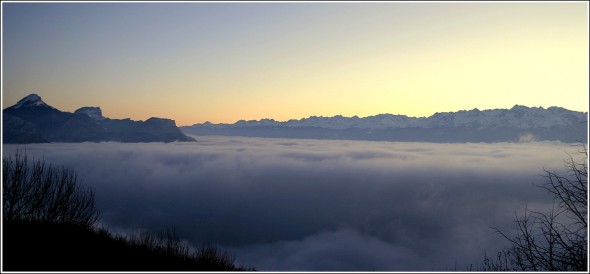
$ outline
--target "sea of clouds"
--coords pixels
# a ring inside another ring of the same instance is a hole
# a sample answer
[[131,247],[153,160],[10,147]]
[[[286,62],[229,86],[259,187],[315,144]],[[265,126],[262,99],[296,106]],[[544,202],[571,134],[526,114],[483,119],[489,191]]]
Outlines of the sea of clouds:
[[79,174],[80,183],[94,187],[102,216],[101,223],[114,231],[144,229],[159,231],[174,228],[178,235],[192,244],[213,243],[235,255],[237,263],[263,270],[276,271],[402,271],[460,270],[481,263],[485,252],[490,256],[508,245],[490,226],[510,232],[515,214],[521,214],[524,207],[541,210],[550,206],[552,199],[545,191],[533,185],[543,183],[543,169],[562,170],[567,153],[577,158],[579,147],[558,142],[445,144],[392,142],[274,139],[237,137],[198,136],[196,143],[103,143],[4,145],[4,157],[14,153],[17,148],[24,149],[28,156],[73,169]]

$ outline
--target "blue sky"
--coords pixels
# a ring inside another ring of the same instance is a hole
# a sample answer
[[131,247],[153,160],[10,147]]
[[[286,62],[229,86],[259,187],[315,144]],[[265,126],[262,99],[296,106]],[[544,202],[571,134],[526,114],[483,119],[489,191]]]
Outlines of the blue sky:
[[437,112],[471,109],[508,108],[516,104],[547,107],[555,105],[578,111],[588,111],[588,4],[581,2],[492,2],[284,3],[3,3],[3,107],[7,107],[32,92],[38,93],[49,104],[65,111],[72,111],[83,106],[101,106],[106,117],[144,119],[154,116],[175,119],[180,126],[207,121],[232,123],[240,119],[272,118],[278,120],[324,115],[365,116],[386,113],[427,116]]

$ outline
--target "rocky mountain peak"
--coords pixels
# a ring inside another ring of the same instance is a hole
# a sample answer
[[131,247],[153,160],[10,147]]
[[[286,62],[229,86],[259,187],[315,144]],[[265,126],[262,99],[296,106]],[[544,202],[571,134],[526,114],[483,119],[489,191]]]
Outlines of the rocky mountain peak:
[[21,108],[34,107],[44,107],[53,108],[44,102],[40,96],[34,93],[31,94],[18,101],[12,108],[17,109]]
[[73,113],[78,114],[82,114],[87,116],[93,119],[97,120],[101,120],[106,119],[102,114],[100,107],[83,107],[78,109]]

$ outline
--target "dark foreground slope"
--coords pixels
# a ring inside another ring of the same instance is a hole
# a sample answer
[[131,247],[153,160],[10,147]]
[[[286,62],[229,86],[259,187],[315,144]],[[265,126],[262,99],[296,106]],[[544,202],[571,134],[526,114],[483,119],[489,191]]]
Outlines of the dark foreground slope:
[[234,266],[233,257],[211,246],[204,246],[195,249],[179,239],[173,231],[156,236],[146,233],[135,233],[123,236],[110,234],[106,229],[98,227],[100,213],[96,207],[94,192],[92,188],[78,184],[76,172],[63,167],[56,167],[39,160],[30,160],[18,150],[14,155],[3,157],[2,172],[2,271],[156,271],[245,270]]
[[144,235],[133,240],[119,236],[115,236],[103,229],[93,229],[81,226],[43,222],[5,222],[3,226],[3,271],[10,271],[243,271],[248,269],[234,266],[232,257],[223,253],[214,247],[203,247],[193,253],[177,239],[167,239],[163,242],[158,242],[159,237]]

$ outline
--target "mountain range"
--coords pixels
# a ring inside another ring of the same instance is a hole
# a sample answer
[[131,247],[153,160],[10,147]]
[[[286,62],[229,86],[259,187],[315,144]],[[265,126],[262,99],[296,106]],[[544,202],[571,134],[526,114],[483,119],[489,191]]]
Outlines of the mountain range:
[[207,135],[289,138],[395,141],[450,142],[515,142],[552,140],[566,142],[586,142],[588,134],[588,113],[568,110],[560,107],[529,107],[516,105],[510,109],[474,110],[436,113],[429,117],[409,117],[405,115],[383,114],[361,118],[357,116],[347,117],[339,115],[331,117],[314,116],[297,120],[293,119],[281,122],[272,119],[250,120],[241,120],[233,124],[215,124],[208,122],[185,127],[177,127],[174,120],[153,117],[144,121],[136,121],[129,119],[111,119],[103,116],[100,107],[82,107],[72,113],[61,111],[47,104],[37,94],[31,94],[10,107],[3,110],[3,143],[96,142],[105,141],[128,142],[155,142],[196,141],[185,134],[201,136]]
[[153,117],[143,121],[136,121],[129,119],[110,119],[103,116],[100,107],[83,107],[72,113],[61,111],[47,104],[36,94],[31,94],[20,100],[14,105],[3,110],[3,143],[35,143],[58,142],[96,142],[105,141],[128,142],[151,142],[196,141],[191,137],[187,136],[180,131],[173,120]]
[[409,117],[405,115],[382,114],[361,118],[356,116],[350,117],[344,117],[340,115],[329,117],[314,116],[297,120],[293,119],[282,122],[271,119],[253,120],[241,120],[233,124],[215,124],[208,122],[187,127],[179,127],[184,133],[196,135],[216,135],[291,138],[320,139],[336,139],[398,141],[450,142],[518,142],[540,140],[554,140],[566,142],[587,141],[587,129],[588,113],[568,110],[560,107],[528,107],[520,105],[516,105],[510,109],[502,109],[482,110],[476,109],[465,111],[436,113],[429,117]]

